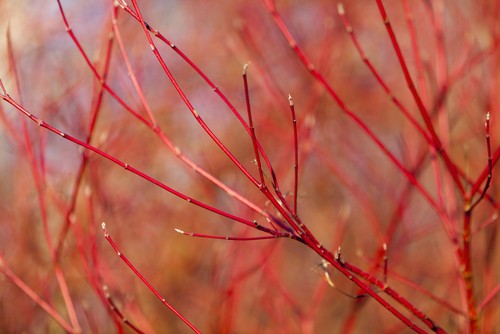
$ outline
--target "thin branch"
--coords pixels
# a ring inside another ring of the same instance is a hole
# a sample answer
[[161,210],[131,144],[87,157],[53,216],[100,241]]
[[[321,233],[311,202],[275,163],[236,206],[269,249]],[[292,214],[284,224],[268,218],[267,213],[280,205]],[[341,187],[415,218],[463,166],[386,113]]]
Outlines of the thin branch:
[[[469,210],[472,210],[476,205],[480,203],[485,196],[489,188],[492,177],[493,163],[491,147],[490,132],[490,113],[488,112],[486,116],[485,125],[485,134],[487,151],[488,159],[487,168],[488,172],[486,182],[482,191],[478,199],[470,206]],[[480,185],[482,182],[481,176],[473,186],[469,195],[472,196],[479,190]]]
[[255,128],[253,122],[251,107],[249,93],[247,73],[248,63],[243,66],[243,72],[242,76],[243,76],[244,89],[245,101],[247,109],[248,121],[248,126],[250,130],[250,134],[252,141],[252,145],[253,145],[257,168],[258,168],[259,174],[260,183],[258,187],[265,186],[265,180],[264,176],[258,148],[257,139],[255,132]]
[[[177,228],[173,229],[178,233],[188,236],[201,238],[214,239],[233,241],[247,241],[266,240],[279,238],[277,236],[273,236],[253,237],[240,237],[220,236],[203,234],[191,232],[187,232]],[[292,236],[290,233],[290,238],[292,238]]]
[[201,332],[192,324],[178,311],[165,300],[160,294],[152,285],[137,269],[119,249],[107,231],[105,223],[102,223],[102,227],[105,238],[116,252],[119,257],[148,288],[158,299],[189,327],[190,327],[193,332],[200,334]]
[[297,205],[298,189],[299,158],[298,153],[298,144],[297,125],[297,121],[295,111],[294,103],[290,94],[288,98],[289,100],[290,108],[292,120],[293,129],[294,149],[294,181],[293,194],[294,198],[293,207],[293,213],[296,217],[298,213]]

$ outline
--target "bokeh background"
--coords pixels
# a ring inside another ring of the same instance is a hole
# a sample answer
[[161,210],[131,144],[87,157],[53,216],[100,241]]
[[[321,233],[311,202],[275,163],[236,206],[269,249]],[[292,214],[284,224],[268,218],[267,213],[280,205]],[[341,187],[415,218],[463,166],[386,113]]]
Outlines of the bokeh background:
[[[303,245],[290,240],[228,241],[182,236],[174,228],[210,235],[248,237],[263,235],[251,228],[193,206],[91,152],[80,183],[75,186],[84,150],[41,128],[3,101],[0,105],[0,245],[4,274],[0,274],[0,332],[25,333],[64,332],[61,327],[5,274],[6,266],[65,319],[69,319],[55,267],[60,267],[83,333],[133,332],[111,310],[103,292],[103,285],[126,319],[145,332],[186,333],[190,331],[142,283],[118,257],[102,235],[102,221],[122,252],[174,307],[205,333],[405,333],[411,331],[370,298],[362,298],[355,286],[327,267],[335,288],[329,286],[319,257]],[[336,1],[276,1],[276,6],[302,50],[346,104],[430,193],[445,215],[441,216],[360,128],[342,110],[300,62],[273,21],[263,1],[140,1],[144,18],[186,54],[216,85],[247,120],[242,75],[243,65],[248,63],[248,81],[256,133],[273,166],[283,192],[293,200],[293,130],[288,102],[290,93],[296,109],[300,158],[298,198],[299,216],[326,247],[334,251],[341,245],[343,257],[381,279],[385,276],[377,256],[384,242],[388,244],[388,284],[451,333],[466,329],[466,309],[455,247],[443,229],[443,221],[449,222],[461,236],[464,202],[443,163],[372,76],[341,22]],[[56,1],[0,1],[0,76],[9,94],[33,114],[76,138],[86,140],[93,113],[98,111],[91,144],[181,192],[234,215],[268,225],[262,215],[239,202],[181,161],[152,131],[123,108],[107,91],[98,104],[101,87],[66,31]],[[500,6],[498,1],[388,1],[383,1],[415,83],[447,153],[472,181],[488,166],[484,124],[487,111],[491,112],[491,147],[495,153],[499,144]],[[118,10],[117,26],[136,78],[163,133],[189,159],[262,209],[276,216],[276,210],[207,136],[190,113],[154,57],[140,25],[124,11]],[[495,166],[487,198],[475,208],[472,217],[473,276],[481,330],[492,334],[499,320],[498,171]],[[253,175],[258,178],[252,141],[234,115],[205,82],[169,46],[156,41],[160,52],[192,104],[217,136]],[[423,125],[374,0],[344,3],[346,14],[369,61],[412,116]],[[62,2],[69,24],[92,63],[100,72],[104,69],[112,26],[113,1]],[[147,118],[115,39],[113,43],[106,83],[138,113]],[[43,226],[46,222],[54,245],[68,221],[72,224],[61,248],[60,262],[55,266]],[[70,210],[75,191],[77,195],[74,210]]]

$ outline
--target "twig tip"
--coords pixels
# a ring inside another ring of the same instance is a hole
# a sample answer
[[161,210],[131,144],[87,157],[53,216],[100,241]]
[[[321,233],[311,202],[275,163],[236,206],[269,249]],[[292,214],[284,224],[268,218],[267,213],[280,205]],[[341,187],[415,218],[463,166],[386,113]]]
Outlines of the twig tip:
[[252,62],[248,62],[244,64],[243,67],[243,75],[246,75],[248,68],[251,63]]
[[340,15],[344,15],[345,13],[344,7],[342,3],[340,1],[337,5],[338,14]]
[[107,231],[106,227],[106,223],[104,222],[103,221],[101,225],[104,235],[104,237],[107,238],[109,237],[109,233]]

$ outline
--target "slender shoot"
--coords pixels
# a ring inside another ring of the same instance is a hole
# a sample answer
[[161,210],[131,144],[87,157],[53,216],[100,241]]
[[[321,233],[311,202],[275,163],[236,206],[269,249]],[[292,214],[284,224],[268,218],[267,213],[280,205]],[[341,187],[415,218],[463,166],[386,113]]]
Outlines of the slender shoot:
[[166,301],[166,299],[160,295],[160,294],[153,286],[140,272],[128,259],[120,250],[113,240],[108,232],[106,227],[106,223],[102,222],[102,228],[105,238],[116,252],[120,258],[132,271],[149,289],[159,300],[189,327],[193,332],[198,333],[202,333],[178,311]]

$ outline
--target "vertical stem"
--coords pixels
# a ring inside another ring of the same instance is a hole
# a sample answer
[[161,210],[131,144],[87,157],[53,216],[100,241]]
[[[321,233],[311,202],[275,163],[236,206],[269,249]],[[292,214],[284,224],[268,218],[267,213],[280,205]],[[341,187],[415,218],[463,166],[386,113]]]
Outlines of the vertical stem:
[[473,186],[469,194],[466,198],[465,203],[463,230],[463,245],[462,266],[463,264],[462,276],[465,284],[468,313],[469,327],[471,333],[475,333],[478,331],[477,318],[477,310],[474,295],[473,274],[472,269],[471,252],[472,248],[471,243],[471,218],[473,210],[484,197],[489,187],[492,176],[492,159],[491,150],[490,127],[490,113],[487,113],[485,123],[485,130],[488,160],[488,175],[486,183],[482,192],[477,200],[472,204],[472,198],[477,190],[479,189],[481,178],[481,176]]
[[298,146],[297,123],[294,104],[291,96],[289,94],[289,100],[292,119],[293,124],[294,140],[294,193],[293,212],[294,216],[297,216],[297,208],[298,186],[298,150]]
[[462,263],[463,267],[462,271],[462,275],[465,285],[468,314],[469,327],[470,333],[477,333],[477,314],[474,296],[473,275],[472,271],[471,250],[471,215],[472,211],[470,208],[470,198],[467,199],[465,204],[466,208],[464,216],[463,233],[463,256]]
[[254,151],[257,166],[259,174],[260,183],[259,188],[265,185],[265,181],[262,168],[258,146],[252,114],[249,93],[247,73],[248,65],[250,64],[246,63],[243,68],[243,76],[244,88],[245,100],[247,109],[248,121],[248,126],[250,130],[250,134]]

